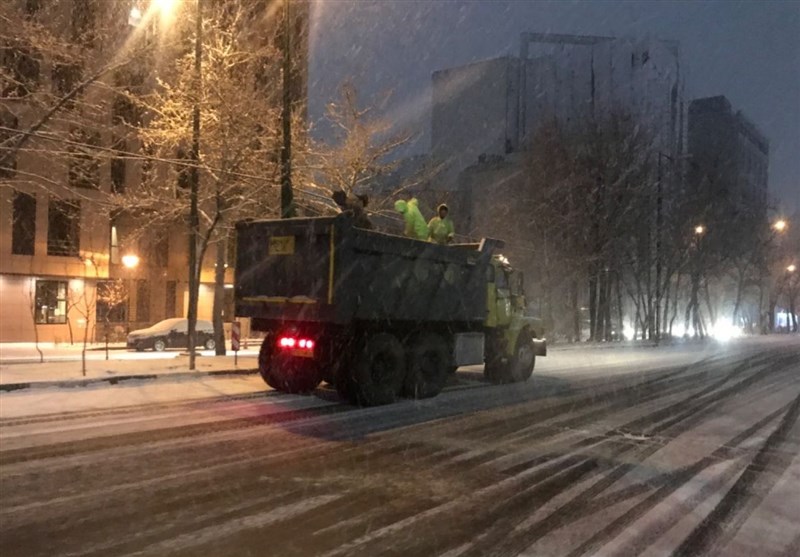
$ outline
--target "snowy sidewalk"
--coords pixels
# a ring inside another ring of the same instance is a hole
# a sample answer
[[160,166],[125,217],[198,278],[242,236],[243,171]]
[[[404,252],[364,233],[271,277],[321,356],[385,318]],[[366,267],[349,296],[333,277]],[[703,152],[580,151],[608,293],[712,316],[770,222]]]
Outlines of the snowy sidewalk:
[[96,383],[116,383],[128,380],[149,380],[161,378],[185,378],[218,375],[250,374],[257,372],[257,350],[251,349],[240,351],[238,357],[238,365],[234,365],[234,354],[229,351],[227,356],[215,356],[213,351],[199,351],[194,372],[188,369],[188,356],[178,351],[154,352],[136,352],[124,350],[113,350],[109,352],[109,360],[105,360],[105,350],[87,350],[86,375],[81,372],[81,348],[47,345],[42,346],[45,357],[45,363],[39,363],[37,353],[26,346],[2,344],[0,348],[0,392],[36,387],[71,387],[84,386]]

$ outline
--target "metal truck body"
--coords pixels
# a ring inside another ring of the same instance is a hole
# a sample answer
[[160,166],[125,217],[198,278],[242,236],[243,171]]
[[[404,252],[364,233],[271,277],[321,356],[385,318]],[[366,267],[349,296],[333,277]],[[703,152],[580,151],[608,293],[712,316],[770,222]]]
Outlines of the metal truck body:
[[[488,239],[475,246],[443,246],[354,227],[351,218],[343,216],[242,222],[237,225],[237,252],[235,285],[236,315],[251,318],[251,329],[267,332],[258,362],[264,381],[279,390],[290,392],[311,391],[322,379],[334,384],[341,394],[360,404],[384,404],[400,396],[419,397],[436,396],[457,366],[487,361],[487,377],[498,382],[527,379],[533,367],[534,353],[544,354],[544,341],[533,342],[541,334],[536,321],[522,316],[525,304],[520,281],[505,260],[492,252],[502,243]],[[531,357],[515,367],[514,361],[521,338],[524,358]]]

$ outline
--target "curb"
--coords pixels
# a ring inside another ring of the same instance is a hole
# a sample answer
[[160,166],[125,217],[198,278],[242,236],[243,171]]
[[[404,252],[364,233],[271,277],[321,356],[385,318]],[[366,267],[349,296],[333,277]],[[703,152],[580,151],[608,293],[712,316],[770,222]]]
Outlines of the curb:
[[205,372],[180,372],[156,374],[139,374],[97,378],[55,381],[38,381],[15,383],[0,384],[0,392],[8,392],[29,389],[58,387],[63,388],[85,387],[96,384],[107,383],[113,385],[128,381],[185,378],[193,379],[202,377],[219,376],[253,375],[258,373],[258,369],[230,369],[228,370],[217,370]]

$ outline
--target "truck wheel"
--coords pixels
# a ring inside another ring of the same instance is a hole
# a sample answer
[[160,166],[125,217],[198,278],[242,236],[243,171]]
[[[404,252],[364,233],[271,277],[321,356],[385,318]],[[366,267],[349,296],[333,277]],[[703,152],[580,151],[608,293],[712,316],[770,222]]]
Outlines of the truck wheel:
[[528,332],[522,331],[519,336],[513,356],[507,361],[503,362],[496,342],[492,343],[493,347],[488,353],[484,371],[485,376],[491,383],[500,384],[525,381],[529,379],[532,373],[535,363],[534,343]]
[[266,335],[259,352],[259,371],[262,378],[268,385],[280,392],[296,394],[312,392],[319,384],[321,379],[315,360],[292,356],[278,353],[273,347],[274,339],[273,335]]
[[407,343],[407,369],[403,389],[403,396],[410,398],[418,399],[434,397],[439,394],[447,382],[452,360],[446,343],[442,337],[435,333],[421,333],[412,336]]
[[405,374],[406,365],[403,346],[394,335],[386,333],[378,333],[366,338],[355,360],[352,373],[352,384],[344,388],[351,392],[350,399],[355,398],[355,402],[365,406],[376,406],[394,402],[401,391]]
[[527,381],[531,377],[535,363],[535,349],[533,340],[527,331],[522,331],[518,340],[514,357],[511,362],[509,372],[511,382],[517,382]]

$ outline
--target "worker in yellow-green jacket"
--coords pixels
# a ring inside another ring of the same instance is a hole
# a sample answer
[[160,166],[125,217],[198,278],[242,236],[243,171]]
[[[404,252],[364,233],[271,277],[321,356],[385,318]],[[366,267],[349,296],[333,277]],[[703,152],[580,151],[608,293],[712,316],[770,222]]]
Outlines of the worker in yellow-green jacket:
[[425,241],[429,236],[429,231],[424,219],[418,207],[418,202],[416,198],[413,198],[407,202],[403,200],[396,201],[394,206],[396,211],[402,214],[405,222],[404,235],[407,237]]
[[437,215],[430,220],[428,224],[428,240],[441,245],[452,243],[454,238],[454,226],[452,220],[448,217],[449,210],[446,204],[441,204],[437,209]]

